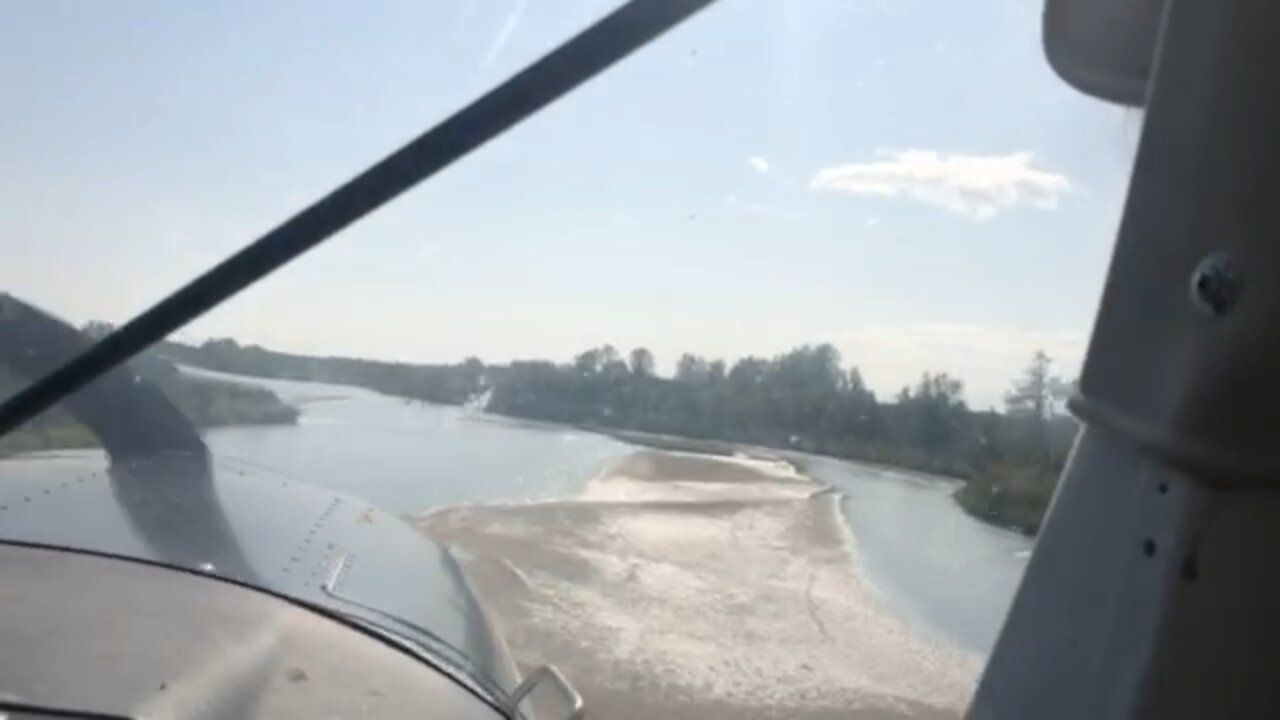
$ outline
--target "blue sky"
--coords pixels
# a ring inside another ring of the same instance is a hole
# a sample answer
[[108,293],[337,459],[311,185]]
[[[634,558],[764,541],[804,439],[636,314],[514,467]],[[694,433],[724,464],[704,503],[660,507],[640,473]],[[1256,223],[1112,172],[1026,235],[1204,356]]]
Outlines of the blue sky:
[[[225,335],[286,350],[412,360],[562,358],[594,344],[648,345],[667,366],[685,349],[710,356],[771,355],[803,342],[831,342],[885,395],[929,369],[959,375],[975,405],[993,404],[1034,349],[1044,347],[1069,376],[1078,368],[1104,275],[1138,131],[1136,117],[1074,93],[1050,72],[1039,49],[1038,0],[724,0],[580,91],[184,331],[186,339]],[[73,320],[123,320],[521,67],[614,5],[596,0],[496,0],[260,3],[32,2],[10,4],[0,32],[0,187],[0,286]]]

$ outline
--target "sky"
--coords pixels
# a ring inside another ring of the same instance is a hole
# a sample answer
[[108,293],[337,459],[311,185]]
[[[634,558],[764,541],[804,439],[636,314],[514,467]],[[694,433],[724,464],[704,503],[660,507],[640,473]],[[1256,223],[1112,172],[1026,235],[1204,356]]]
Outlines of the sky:
[[[1134,115],[1071,91],[1045,64],[1039,40],[1039,0],[723,0],[560,102],[178,333],[186,340],[228,336],[280,350],[425,362],[570,357],[589,346],[649,347],[666,369],[686,350],[710,357],[771,356],[804,343],[831,342],[879,394],[889,396],[928,370],[961,377],[971,406],[995,406],[1035,349],[1045,349],[1066,378],[1078,373],[1104,278],[1139,132]],[[30,1],[8,3],[0,34],[0,287],[72,321],[123,321],[504,79],[614,6],[602,0],[379,0],[366,3],[234,0],[216,3]]]

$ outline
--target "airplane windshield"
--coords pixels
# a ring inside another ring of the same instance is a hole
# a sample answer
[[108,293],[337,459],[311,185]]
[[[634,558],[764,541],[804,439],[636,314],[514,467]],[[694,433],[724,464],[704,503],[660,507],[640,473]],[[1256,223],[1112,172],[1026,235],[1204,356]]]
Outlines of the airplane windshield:
[[[382,629],[499,695],[540,664],[560,667],[601,717],[812,717],[856,707],[870,717],[960,717],[997,635],[1078,426],[1067,411],[1102,284],[1139,130],[1137,117],[1076,93],[1051,72],[1040,44],[1041,3],[825,0],[797,3],[721,0],[304,255],[147,348],[131,364],[0,436],[0,538],[76,547],[171,564],[269,589]],[[233,2],[213,4],[14,2],[0,33],[0,77],[8,98],[0,124],[0,290],[21,304],[0,307],[0,400],[9,397],[616,9],[616,0],[567,3],[381,0],[365,5]],[[3,330],[32,307],[79,330],[70,336]],[[195,429],[187,442],[182,420],[153,421],[153,406],[173,407]],[[173,443],[200,462],[150,463]]]

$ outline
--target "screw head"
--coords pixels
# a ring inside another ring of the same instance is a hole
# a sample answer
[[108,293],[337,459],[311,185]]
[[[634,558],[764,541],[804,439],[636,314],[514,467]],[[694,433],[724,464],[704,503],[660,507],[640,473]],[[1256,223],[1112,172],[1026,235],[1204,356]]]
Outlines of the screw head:
[[1198,308],[1210,315],[1217,316],[1225,314],[1238,302],[1242,287],[1242,281],[1230,257],[1225,252],[1209,254],[1197,265],[1190,278],[1190,291],[1193,302]]

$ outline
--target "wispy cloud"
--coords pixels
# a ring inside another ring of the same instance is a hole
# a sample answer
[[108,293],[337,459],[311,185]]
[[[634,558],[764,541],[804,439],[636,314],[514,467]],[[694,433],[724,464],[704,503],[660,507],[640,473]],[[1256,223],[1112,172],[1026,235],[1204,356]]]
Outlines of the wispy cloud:
[[1060,196],[1072,190],[1071,182],[1064,175],[1034,166],[1031,152],[1021,152],[1004,155],[947,155],[932,150],[909,149],[898,151],[879,151],[876,160],[821,168],[810,182],[810,189],[866,196],[905,196],[961,214],[975,220],[988,220],[1003,210],[1019,206],[1054,209]]
[[735,195],[727,195],[724,202],[730,209],[750,214],[783,219],[798,219],[803,217],[802,213],[790,210],[770,204],[744,201]]
[[766,159],[760,156],[752,156],[747,159],[747,163],[756,171],[761,174],[768,174],[770,167]]
[[493,63],[498,57],[514,32],[524,12],[527,0],[516,0],[504,20],[488,49],[482,62],[483,67]]

